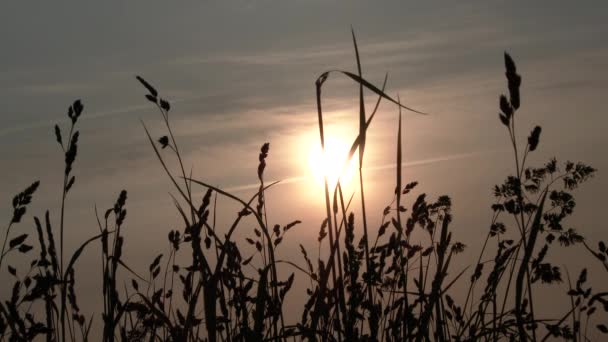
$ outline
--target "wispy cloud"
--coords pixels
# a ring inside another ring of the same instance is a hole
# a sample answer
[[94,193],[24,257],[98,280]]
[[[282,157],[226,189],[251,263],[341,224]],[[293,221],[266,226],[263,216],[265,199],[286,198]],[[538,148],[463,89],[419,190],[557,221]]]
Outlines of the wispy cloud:
[[[244,65],[270,65],[274,66],[281,65],[306,64],[316,61],[326,61],[343,57],[352,57],[353,49],[351,42],[343,42],[336,45],[326,45],[298,48],[287,50],[283,48],[277,51],[264,51],[252,53],[243,53],[207,55],[195,55],[179,58],[169,62],[171,65],[188,66],[198,64],[209,64],[222,63]],[[483,29],[467,29],[455,30],[451,32],[438,34],[431,32],[421,34],[405,36],[401,38],[381,41],[373,41],[362,45],[364,51],[369,54],[384,59],[404,58],[421,60],[427,57],[430,51],[447,44],[459,44],[471,39],[475,40],[480,44],[498,44],[494,38],[498,32],[485,28]],[[374,59],[367,62],[374,63]]]
[[42,84],[35,84],[25,85],[19,88],[24,92],[29,93],[33,95],[39,95],[44,94],[48,95],[69,94],[81,93],[85,91],[90,91],[96,87],[90,84],[80,83],[69,83],[64,83]]
[[[403,163],[402,168],[410,167],[417,167],[458,160],[467,159],[478,157],[484,154],[490,153],[490,151],[485,151],[483,152],[477,152],[457,154],[425,159]],[[278,180],[266,181],[267,185],[279,181],[275,186],[284,185],[306,181],[311,179],[313,175],[301,175],[297,176],[289,177]],[[259,188],[259,183],[253,183],[251,184],[239,185],[227,187],[224,191],[233,192],[238,192],[250,190],[254,190]],[[365,167],[364,170],[373,171],[392,169],[396,168],[396,164],[385,164],[369,167]]]

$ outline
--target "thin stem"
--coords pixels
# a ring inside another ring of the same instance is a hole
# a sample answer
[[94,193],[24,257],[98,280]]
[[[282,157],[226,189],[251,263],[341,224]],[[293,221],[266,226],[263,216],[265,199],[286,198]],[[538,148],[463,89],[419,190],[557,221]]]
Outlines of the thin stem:
[[2,249],[0,253],[0,268],[5,255],[6,244],[8,240],[9,234],[13,223],[12,220],[11,221],[7,227],[5,237],[3,244]]

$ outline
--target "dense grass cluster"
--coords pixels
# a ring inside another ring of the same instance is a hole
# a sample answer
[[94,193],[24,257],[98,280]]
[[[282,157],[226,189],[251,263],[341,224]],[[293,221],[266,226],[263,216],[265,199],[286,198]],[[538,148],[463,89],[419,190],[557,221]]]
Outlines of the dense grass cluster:
[[[444,195],[433,201],[422,194],[410,199],[417,182],[402,182],[402,109],[424,115],[385,93],[385,83],[380,89],[363,78],[356,41],[353,34],[358,72],[326,71],[315,81],[321,146],[325,143],[322,102],[323,84],[331,74],[343,74],[359,86],[359,132],[351,147],[349,159],[358,151],[359,185],[356,197],[344,194],[339,182],[333,189],[325,182],[326,218],[319,227],[318,246],[326,250],[315,260],[301,244],[302,261],[277,260],[276,250],[290,230],[301,223],[297,220],[284,225],[268,223],[264,193],[275,184],[263,181],[271,146],[267,142],[260,147],[258,171],[259,189],[252,197],[243,199],[188,175],[170,121],[170,103],[143,77],[136,78],[147,91],[146,97],[159,111],[167,133],[154,139],[144,124],[145,132],[177,195],[173,199],[182,219],[182,228],[168,232],[169,255],[157,254],[146,272],[131,269],[123,258],[124,235],[122,231],[127,212],[127,192],[122,190],[113,206],[97,215],[99,232],[74,251],[64,250],[64,222],[66,198],[76,181],[71,172],[77,157],[79,133],[76,126],[84,108],[79,100],[68,109],[70,124],[67,136],[59,126],[55,127],[56,140],[66,155],[59,226],[53,228],[48,210],[42,219],[34,215],[37,239],[16,232],[39,185],[37,181],[13,198],[13,216],[4,232],[0,262],[3,286],[12,286],[11,296],[0,301],[0,341],[23,341],[27,340],[70,341],[93,339],[147,341],[255,341],[288,340],[359,341],[426,341],[525,340],[541,341],[557,337],[579,341],[607,333],[608,292],[599,292],[588,283],[584,268],[573,283],[562,269],[548,260],[557,249],[579,244],[608,271],[608,248],[600,241],[597,249],[572,228],[564,228],[564,220],[572,214],[576,202],[571,192],[594,175],[595,169],[582,163],[550,161],[539,167],[528,166],[528,158],[539,146],[541,127],[536,125],[523,145],[516,138],[516,120],[519,116],[521,78],[510,55],[504,54],[508,93],[499,97],[499,122],[503,124],[513,148],[515,172],[494,188],[493,217],[478,258],[465,269],[454,268],[454,259],[466,247],[451,234],[451,199]],[[382,100],[393,102],[398,110],[395,188],[383,213],[380,227],[368,227],[362,169],[368,129]],[[92,244],[100,244],[103,307],[86,313],[78,306],[75,266],[82,252]],[[535,305],[540,288],[566,281],[570,290],[560,298],[571,307],[568,311],[541,318]],[[283,305],[297,274],[310,283],[299,321],[288,321]],[[217,195],[227,197],[241,206],[230,225],[220,228],[214,220]],[[18,270],[5,262],[6,255],[19,252],[32,258],[29,270]],[[256,222],[253,237],[233,236],[245,220]],[[372,113],[368,116],[363,94],[365,88],[379,96]],[[280,279],[277,264],[288,263],[294,272]],[[457,281],[468,284],[466,293],[453,293],[452,288]],[[99,338],[90,336],[93,321],[102,327]],[[169,155],[175,156],[177,173],[167,163]],[[355,217],[353,206],[360,205],[360,217]],[[252,256],[243,255],[248,250],[256,250]],[[202,199],[194,196],[203,191]]]

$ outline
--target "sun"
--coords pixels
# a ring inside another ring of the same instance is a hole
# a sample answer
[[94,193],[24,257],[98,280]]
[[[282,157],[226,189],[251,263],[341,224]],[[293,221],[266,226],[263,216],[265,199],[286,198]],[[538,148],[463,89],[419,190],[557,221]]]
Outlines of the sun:
[[347,160],[350,146],[346,141],[336,137],[329,136],[325,138],[325,151],[322,150],[320,144],[315,145],[311,150],[309,154],[309,168],[316,181],[320,184],[324,184],[324,177],[327,176],[329,188],[333,189],[336,185],[339,178],[342,185],[347,185],[355,172],[355,158],[352,158],[345,167],[344,165]]

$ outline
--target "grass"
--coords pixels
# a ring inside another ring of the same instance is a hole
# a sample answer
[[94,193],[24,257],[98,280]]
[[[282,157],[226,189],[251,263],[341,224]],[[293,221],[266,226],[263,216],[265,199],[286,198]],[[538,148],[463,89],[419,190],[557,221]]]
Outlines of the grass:
[[[34,216],[37,240],[16,232],[38,187],[37,181],[13,198],[13,214],[3,234],[0,268],[13,282],[11,295],[0,303],[0,341],[21,341],[39,339],[49,341],[123,340],[146,341],[270,341],[296,340],[349,341],[449,341],[498,340],[543,341],[556,338],[583,341],[607,333],[608,294],[588,285],[586,269],[580,270],[574,284],[567,271],[551,263],[548,257],[563,248],[580,248],[608,272],[608,249],[603,241],[596,247],[574,230],[562,227],[576,205],[571,192],[594,175],[595,169],[582,163],[549,161],[538,167],[528,166],[528,157],[538,149],[542,129],[534,126],[526,142],[517,141],[521,78],[511,56],[504,54],[508,94],[499,96],[499,123],[503,124],[513,151],[514,172],[494,188],[493,216],[477,258],[465,269],[456,269],[454,260],[466,247],[451,234],[451,200],[447,195],[431,201],[424,193],[410,199],[417,182],[402,183],[402,110],[426,116],[385,92],[386,80],[380,89],[364,78],[356,40],[353,32],[357,73],[335,70],[322,73],[315,82],[321,147],[325,148],[322,89],[329,76],[346,76],[359,86],[359,131],[350,149],[349,158],[359,158],[359,198],[344,193],[339,181],[333,189],[325,180],[324,193],[326,216],[319,229],[319,250],[326,249],[328,258],[313,260],[301,244],[302,261],[278,260],[276,250],[290,230],[302,222],[295,220],[287,225],[268,224],[264,194],[276,183],[266,184],[263,175],[271,156],[270,143],[263,143],[259,151],[258,190],[251,198],[241,198],[189,175],[173,132],[169,114],[171,106],[148,81],[136,76],[147,92],[145,96],[159,112],[167,134],[154,139],[142,121],[149,142],[177,195],[173,200],[182,220],[182,228],[168,232],[168,255],[157,254],[147,270],[133,270],[123,256],[124,237],[121,231],[127,215],[127,192],[122,190],[113,206],[100,213],[96,209],[99,232],[74,251],[64,250],[66,199],[76,180],[71,174],[77,155],[79,134],[76,124],[85,107],[77,100],[69,108],[70,127],[65,139],[59,126],[55,127],[56,139],[65,154],[59,227],[52,227],[48,210],[42,220]],[[366,206],[362,168],[368,131],[381,101],[393,102],[398,113],[396,152],[395,189],[377,230],[369,228]],[[93,244],[100,244],[103,307],[92,313],[83,313],[78,305],[77,294],[75,266],[82,252]],[[552,317],[538,316],[538,297],[542,288],[566,281],[568,289],[560,299],[571,308]],[[284,303],[296,279],[296,272],[310,283],[299,321],[286,320]],[[218,195],[234,200],[241,208],[229,226],[216,226],[215,214]],[[7,254],[35,255],[28,270],[18,270],[5,262]],[[254,237],[234,238],[246,217],[255,221]],[[372,112],[367,116],[364,89],[379,95]],[[278,264],[289,264],[294,272],[285,278],[279,277]],[[102,327],[101,337],[92,338],[91,329],[94,322]],[[166,158],[175,156],[177,173],[173,172]],[[352,206],[361,205],[361,217],[354,217]],[[452,286],[459,281],[466,293],[457,293]],[[247,244],[255,248],[256,253],[246,257]],[[192,195],[202,189],[205,194],[199,201]],[[363,236],[355,237],[356,226],[362,226]],[[420,233],[423,240],[411,238]]]

